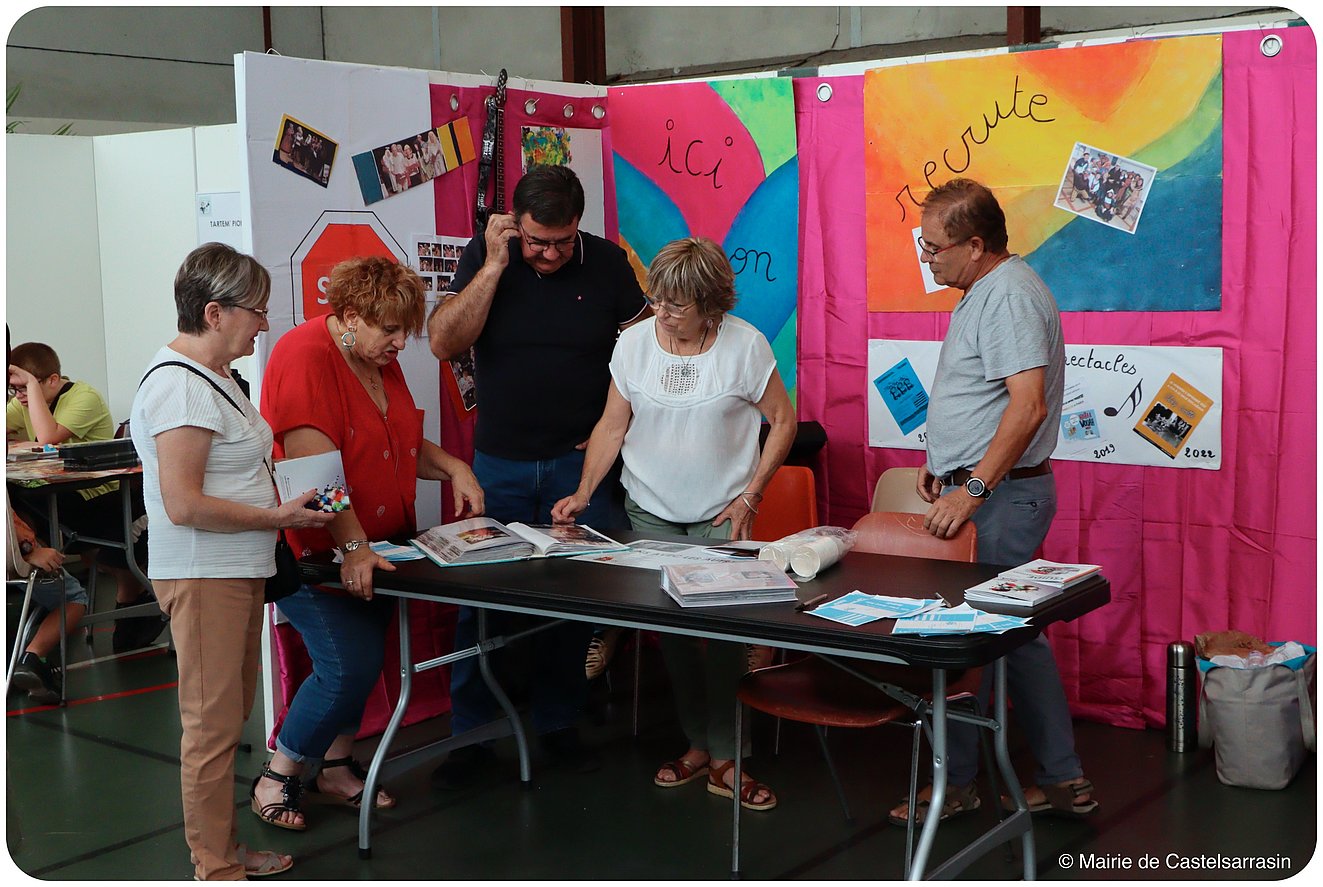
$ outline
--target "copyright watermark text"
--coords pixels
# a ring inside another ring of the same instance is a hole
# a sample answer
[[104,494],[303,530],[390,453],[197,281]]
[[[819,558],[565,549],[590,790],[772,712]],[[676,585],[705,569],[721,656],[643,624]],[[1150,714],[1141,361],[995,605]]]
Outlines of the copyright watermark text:
[[1064,853],[1058,857],[1058,866],[1064,870],[1097,871],[1115,871],[1144,870],[1149,871],[1176,870],[1259,871],[1284,871],[1292,869],[1291,858],[1282,855],[1264,856],[1234,856],[1223,854],[1198,854],[1190,855],[1172,852],[1165,854],[1144,854],[1136,856],[1120,854]]

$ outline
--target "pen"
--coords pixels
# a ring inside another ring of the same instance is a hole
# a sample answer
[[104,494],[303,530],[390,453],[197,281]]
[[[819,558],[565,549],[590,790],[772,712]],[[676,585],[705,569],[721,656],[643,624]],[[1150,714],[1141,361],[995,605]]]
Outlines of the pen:
[[811,610],[819,604],[829,598],[829,594],[823,593],[807,601],[797,604],[795,609],[800,612],[805,612]]

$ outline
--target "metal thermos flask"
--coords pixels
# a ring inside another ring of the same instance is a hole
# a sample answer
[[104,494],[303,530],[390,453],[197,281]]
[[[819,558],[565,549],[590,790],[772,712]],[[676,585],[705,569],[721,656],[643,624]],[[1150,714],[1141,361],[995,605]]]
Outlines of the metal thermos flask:
[[1166,706],[1167,742],[1169,750],[1175,752],[1193,751],[1197,745],[1197,723],[1195,653],[1192,645],[1185,642],[1173,642],[1167,647],[1167,693]]

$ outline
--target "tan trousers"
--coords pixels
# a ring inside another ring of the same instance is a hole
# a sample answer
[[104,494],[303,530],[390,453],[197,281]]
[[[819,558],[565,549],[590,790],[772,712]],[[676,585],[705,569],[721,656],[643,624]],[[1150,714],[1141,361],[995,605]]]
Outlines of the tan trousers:
[[153,584],[162,611],[169,617],[177,655],[179,704],[182,727],[181,752],[181,787],[186,839],[198,880],[245,880],[245,873],[235,854],[237,827],[234,797],[234,769],[237,744],[254,702],[259,666],[265,579],[199,579],[157,580]]

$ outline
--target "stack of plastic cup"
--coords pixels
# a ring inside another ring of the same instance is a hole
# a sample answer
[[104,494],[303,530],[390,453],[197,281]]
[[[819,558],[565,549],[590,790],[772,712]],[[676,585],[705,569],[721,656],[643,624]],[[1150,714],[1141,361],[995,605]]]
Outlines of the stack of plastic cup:
[[784,542],[773,542],[765,545],[760,549],[759,559],[772,561],[780,569],[784,571],[789,568],[791,546]]
[[830,536],[818,536],[803,541],[795,545],[791,551],[789,565],[795,574],[806,579],[812,579],[821,571],[833,565],[840,560],[845,552],[845,545],[838,538]]

